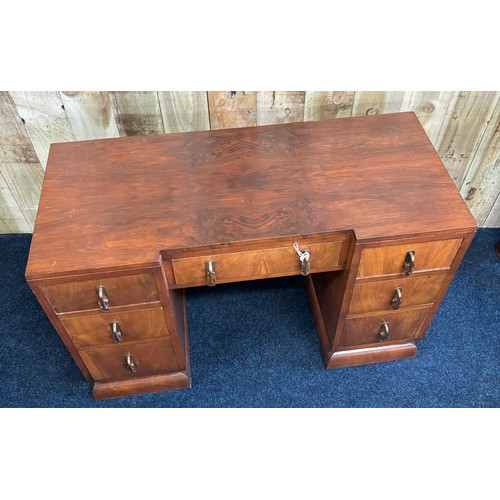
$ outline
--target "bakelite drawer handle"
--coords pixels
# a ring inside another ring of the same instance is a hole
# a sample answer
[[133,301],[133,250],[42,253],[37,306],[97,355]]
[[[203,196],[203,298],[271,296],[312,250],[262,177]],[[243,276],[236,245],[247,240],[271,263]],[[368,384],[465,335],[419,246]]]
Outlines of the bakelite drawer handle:
[[392,308],[393,309],[399,309],[401,305],[402,301],[402,288],[398,287],[394,290],[390,303]]
[[130,373],[136,373],[136,367],[135,362],[131,354],[127,354],[125,357],[126,365],[129,372]]
[[415,252],[416,251],[412,250],[407,252],[405,258],[403,266],[403,274],[406,275],[411,275],[413,271],[415,264]]
[[207,282],[208,287],[209,286],[215,286],[216,282],[216,270],[215,261],[211,260],[205,262],[205,270]]
[[123,338],[122,333],[120,326],[118,322],[112,322],[111,324],[112,336],[114,341],[119,344],[123,342]]
[[384,341],[388,339],[389,331],[389,324],[386,322],[384,322],[380,327],[378,334],[380,335],[379,341]]
[[109,297],[105,287],[102,285],[98,285],[96,288],[98,299],[99,307],[104,311],[108,311],[109,309]]

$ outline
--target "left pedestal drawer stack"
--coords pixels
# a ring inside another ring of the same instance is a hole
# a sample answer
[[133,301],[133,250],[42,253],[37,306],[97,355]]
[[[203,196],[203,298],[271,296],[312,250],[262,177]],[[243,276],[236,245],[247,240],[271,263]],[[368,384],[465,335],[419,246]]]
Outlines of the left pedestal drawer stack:
[[54,321],[62,326],[63,339],[74,355],[84,366],[96,384],[131,383],[136,384],[141,378],[176,373],[181,371],[166,320],[154,274],[148,272],[144,273],[100,278],[96,277],[45,284],[40,284],[39,289],[43,294],[51,310]]

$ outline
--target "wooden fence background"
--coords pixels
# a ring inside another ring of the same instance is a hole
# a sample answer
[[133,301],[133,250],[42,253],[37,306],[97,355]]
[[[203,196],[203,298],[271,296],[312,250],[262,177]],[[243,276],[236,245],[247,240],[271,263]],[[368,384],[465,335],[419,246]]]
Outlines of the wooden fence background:
[[360,115],[414,110],[480,226],[500,227],[500,92],[448,91],[399,91],[395,92],[349,91],[289,91],[151,92],[128,91],[124,92],[9,92],[0,92],[0,233],[32,232],[50,144],[55,142],[184,131],[213,129],[338,118]]

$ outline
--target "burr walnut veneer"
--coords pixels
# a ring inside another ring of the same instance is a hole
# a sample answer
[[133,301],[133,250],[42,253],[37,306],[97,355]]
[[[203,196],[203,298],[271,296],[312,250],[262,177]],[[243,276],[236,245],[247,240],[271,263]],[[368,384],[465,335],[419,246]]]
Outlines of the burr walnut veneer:
[[94,384],[94,397],[105,398],[191,387],[184,288],[291,275],[304,275],[326,365],[329,369],[416,356],[415,341],[423,337],[475,233],[476,224],[413,112],[324,121],[55,144],[51,146],[26,273],[29,284],[86,379]]

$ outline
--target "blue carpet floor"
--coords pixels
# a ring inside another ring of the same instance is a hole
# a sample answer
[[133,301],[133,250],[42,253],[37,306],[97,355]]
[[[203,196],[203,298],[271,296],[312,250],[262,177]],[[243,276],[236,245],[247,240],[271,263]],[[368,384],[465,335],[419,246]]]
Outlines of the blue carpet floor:
[[481,229],[477,234],[424,340],[418,343],[419,353],[415,359],[336,370],[325,370],[306,292],[300,277],[259,281],[188,290],[188,314],[191,356],[192,389],[167,392],[99,402],[93,399],[90,386],[82,376],[25,282],[24,273],[31,237],[27,235],[0,235],[0,291],[0,407],[309,407],[498,407],[500,402],[500,325],[499,316],[500,280],[500,261],[493,246],[500,238],[500,229]]

